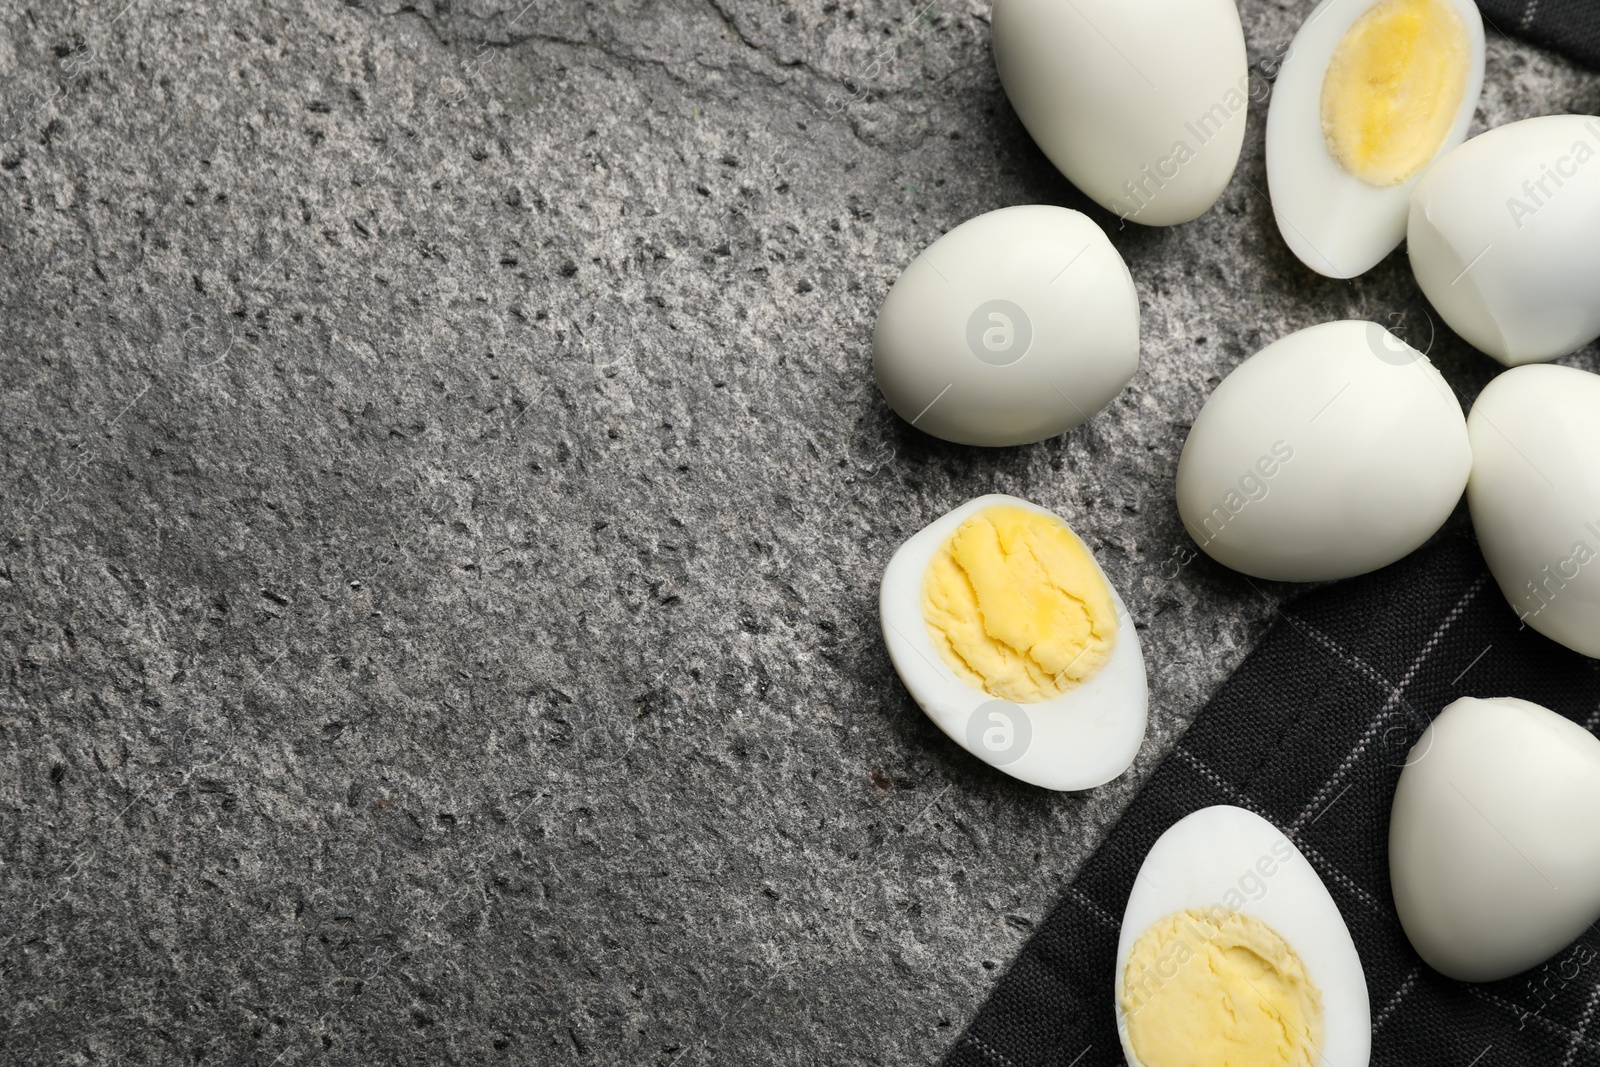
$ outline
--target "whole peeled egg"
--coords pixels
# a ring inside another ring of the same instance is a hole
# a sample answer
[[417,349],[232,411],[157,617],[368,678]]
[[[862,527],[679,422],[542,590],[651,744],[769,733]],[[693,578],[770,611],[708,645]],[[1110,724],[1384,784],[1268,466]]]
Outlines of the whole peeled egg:
[[1143,742],[1149,692],[1139,637],[1127,608],[1082,540],[1055,513],[1024,499],[996,494],[973,499],[931,522],[897,549],[885,571],[880,592],[880,618],[890,659],[913,700],[945,734],[976,757],[1018,779],[1054,790],[1082,790],[1105,783],[1128,769]]
[[1574,351],[1600,335],[1600,117],[1556,114],[1495,127],[1457,147],[1430,169],[1412,193],[1407,234],[1410,263],[1419,286],[1450,327],[1481,351],[1509,366],[1553,359]]
[[873,367],[881,393],[898,415],[925,432],[961,444],[1004,446],[1037,442],[1077,426],[1109,403],[1137,371],[1139,360],[1139,301],[1126,265],[1101,229],[1081,213],[1057,206],[1025,205],[988,212],[959,225],[925,248],[893,284],[878,314],[873,335]]
[[1367,1067],[1372,1047],[1370,1003],[1363,968],[1346,924],[1318,874],[1294,843],[1265,819],[1243,808],[1213,805],[1190,814],[1167,829],[1148,851],[1129,895],[1119,934],[1114,985],[1116,1024],[1129,1067],[1195,1067],[1203,1064],[1272,1067]]
[[1433,162],[1465,139],[1482,87],[1486,55],[1482,19],[1472,0],[1321,0],[1296,34],[1274,82],[1265,133],[1269,193],[1279,230],[1293,254],[1314,271],[1337,279],[1364,273],[1396,248],[1405,235],[1411,190]]
[[1600,461],[1600,375],[1561,365],[1535,364],[1514,368],[1497,376],[1480,394],[1467,420],[1473,462],[1466,495],[1479,545],[1502,593],[1528,626],[1581,654],[1600,659]]
[[1243,140],[1249,91],[1244,39],[1235,0],[995,0],[991,17],[993,49],[1000,80],[1021,122],[1052,163],[1082,191],[1106,209],[1132,221],[1157,227],[1185,222],[1200,216],[1216,202],[1234,172]]
[[1389,857],[1392,890],[1401,924],[1419,956],[1440,973],[1464,981],[1493,981],[1514,975],[1552,957],[1600,917],[1600,741],[1582,726],[1538,704],[1515,698],[1463,698],[1444,708],[1416,743],[1400,776],[1391,811]]
[[1283,337],[1240,364],[1219,384],[1196,417],[1181,454],[1177,475],[1177,500],[1183,524],[1204,552],[1226,566],[1259,578],[1294,581],[1339,579],[1370,571],[1396,561],[1424,543],[1448,518],[1464,490],[1472,461],[1462,409],[1453,392],[1425,355],[1373,322],[1350,320],[1317,325]]

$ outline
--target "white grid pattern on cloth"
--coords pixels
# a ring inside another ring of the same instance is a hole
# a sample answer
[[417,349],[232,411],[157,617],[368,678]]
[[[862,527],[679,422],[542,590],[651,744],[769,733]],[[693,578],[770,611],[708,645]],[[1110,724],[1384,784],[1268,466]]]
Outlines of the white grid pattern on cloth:
[[[1488,574],[1482,574],[1472,583],[1446,615],[1409,665],[1398,683],[1390,686],[1390,695],[1354,747],[1323,786],[1316,791],[1289,828],[1290,836],[1298,833],[1313,812],[1321,807],[1323,801],[1360,757],[1388,717],[1405,700],[1404,693],[1418,670],[1430,654],[1440,643],[1451,625],[1460,617],[1487,582]],[[1308,625],[1308,629],[1324,638],[1315,628]],[[1387,680],[1378,675],[1380,682],[1388,686]],[[1338,645],[1329,639],[1328,644]]]
[[1600,1049],[1600,1042],[1577,1032],[1572,1028],[1556,1022],[1540,1014],[1530,1013],[1520,1006],[1487,992],[1474,983],[1462,983],[1469,994],[1524,1021],[1531,1019],[1553,1034],[1567,1038],[1584,1047]]
[[1405,997],[1415,986],[1421,971],[1421,966],[1417,965],[1410,971],[1384,1008],[1372,1022],[1371,1027],[1372,1032],[1375,1036],[1379,1030],[1398,1008]]
[[1600,725],[1600,705],[1597,705],[1595,710],[1589,715],[1584,724],[1585,728],[1592,732],[1594,731],[1597,725]]
[[[1313,796],[1285,833],[1292,839],[1296,839],[1305,821],[1360,757],[1380,727],[1395,710],[1406,704],[1405,690],[1428,655],[1440,642],[1451,624],[1461,616],[1488,579],[1483,574],[1465,591],[1422,647],[1397,684],[1314,625],[1297,618],[1295,629],[1332,654],[1336,660],[1368,680],[1387,690],[1389,695],[1370,721],[1367,729],[1329,779]],[[1242,800],[1257,814],[1264,814],[1248,796],[1233,788],[1195,756],[1180,745],[1175,749],[1198,771],[1216,786]],[[1378,902],[1313,850],[1297,840],[1296,844],[1308,858],[1316,857],[1316,864],[1370,906],[1378,908]],[[1415,986],[1420,973],[1419,965],[1408,974],[1381,1013],[1372,1021],[1374,1036]]]
[[1076,903],[1100,922],[1116,930],[1120,930],[1121,923],[1098,905],[1083,891],[1073,884],[1066,890],[1065,895]]
[[[1182,757],[1198,772],[1220,791],[1243,807],[1266,820],[1272,822],[1261,806],[1246,794],[1226,781],[1196,756],[1180,744],[1172,750]],[[1286,833],[1305,857],[1319,869],[1323,877],[1332,878],[1370,908],[1381,910],[1382,906],[1373,896],[1362,888],[1318,852]]]
[[1531,27],[1540,2],[1540,0],[1528,0],[1526,7],[1519,26],[1518,33],[1526,33]]
[[[1278,609],[1278,613],[1296,633],[1387,695],[1352,748],[1285,833],[1326,879],[1335,882],[1368,907],[1381,911],[1386,907],[1315,850],[1296,840],[1306,820],[1346,777],[1396,710],[1406,709],[1419,724],[1430,721],[1405,693],[1433,652],[1487,584],[1489,576],[1485,573],[1469,584],[1407,666],[1398,683],[1311,622]],[[1590,987],[1579,1020],[1571,1027],[1532,1012],[1468,983],[1467,992],[1525,1022],[1530,1018],[1548,1033],[1568,1041],[1563,1067],[1572,1067],[1580,1051],[1600,1050],[1600,1037],[1588,1033],[1600,1003],[1600,976]],[[1226,799],[1274,823],[1257,801],[1225,778],[1179,742],[1172,750]],[[1395,1015],[1411,992],[1418,988],[1423,967],[1420,963],[1407,974],[1373,1022],[1373,1035]],[[1069,885],[1064,895],[1100,924],[1117,930],[1122,924],[1076,885]],[[968,1034],[965,1040],[991,1062],[1016,1067],[998,1049]],[[1596,707],[1584,724],[1591,732],[1600,722],[1600,706]],[[1600,661],[1591,665],[1600,671]]]
[[[1398,690],[1397,685],[1363,659],[1346,649],[1341,644],[1314,625],[1296,616],[1291,616],[1279,610],[1279,613],[1295,630],[1331,652],[1342,663],[1370,681],[1389,691],[1392,698]],[[1419,710],[1400,694],[1397,699],[1397,706],[1403,704],[1419,714]]]
[[[1380,727],[1405,700],[1404,692],[1431,651],[1440,644],[1446,631],[1465,611],[1487,582],[1487,573],[1473,582],[1443,619],[1396,684],[1315,626],[1302,619],[1296,619],[1297,629],[1313,638],[1334,654],[1337,659],[1372,681],[1390,690],[1390,695],[1350,753],[1308,803],[1291,826],[1288,836],[1294,838],[1306,819],[1356,762]],[[1579,1025],[1573,1030],[1539,1016],[1532,1016],[1559,1034],[1569,1035],[1571,1042],[1562,1067],[1570,1067],[1578,1048],[1597,1044],[1592,1039],[1586,1040],[1584,1034],[1600,996],[1600,978],[1596,979]],[[1415,985],[1420,969],[1415,967],[1373,1025],[1374,1034]],[[1591,732],[1600,720],[1600,706],[1584,723]],[[1520,1010],[1489,995],[1479,994],[1497,1005],[1522,1015]],[[1528,18],[1539,0],[1530,0]]]
[[1593,987],[1575,1029],[1573,1039],[1562,1062],[1562,1067],[1570,1067],[1573,1061],[1596,1006],[1600,999],[1600,980]]
[[1014,1062],[987,1042],[969,1032],[963,1035],[962,1040],[971,1045],[988,1060],[1000,1064],[1004,1067],[1018,1067]]

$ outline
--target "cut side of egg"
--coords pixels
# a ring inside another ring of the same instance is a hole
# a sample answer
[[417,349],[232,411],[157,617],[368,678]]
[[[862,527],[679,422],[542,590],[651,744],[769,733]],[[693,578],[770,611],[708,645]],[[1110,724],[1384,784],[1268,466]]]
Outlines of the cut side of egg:
[[1118,945],[1115,981],[1116,1025],[1130,1067],[1185,1067],[1198,1063],[1245,1063],[1269,1067],[1367,1067],[1371,1050],[1370,1004],[1363,969],[1344,920],[1314,869],[1286,836],[1266,820],[1240,807],[1212,806],[1193,813],[1171,826],[1155,843],[1144,860],[1125,909]]
[[1397,247],[1405,235],[1411,190],[1433,162],[1465,139],[1481,91],[1486,57],[1481,17],[1472,0],[1322,0],[1297,32],[1275,82],[1268,113],[1266,149],[1270,196],[1279,230],[1295,255],[1311,269],[1329,277],[1348,278],[1364,273]]
[[1022,781],[1053,790],[1082,790],[1108,782],[1130,766],[1144,738],[1149,693],[1139,639],[1129,612],[1082,541],[1053,512],[1018,497],[996,494],[976,498],[941,516],[903,544],[889,561],[880,590],[880,618],[891,661],[914,701],[945,734],[979,759]]
[[1600,243],[1594,239],[1600,214],[1600,115],[1549,115],[1498,126],[1454,149],[1430,169],[1411,196],[1407,234],[1408,255],[1419,286],[1450,327],[1484,353],[1509,366],[1556,359],[1600,337]]

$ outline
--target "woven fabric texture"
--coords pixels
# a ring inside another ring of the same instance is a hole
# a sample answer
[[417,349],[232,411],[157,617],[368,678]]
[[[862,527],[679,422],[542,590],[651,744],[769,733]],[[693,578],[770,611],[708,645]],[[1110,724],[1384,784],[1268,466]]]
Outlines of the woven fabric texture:
[[1480,0],[1479,5],[1488,34],[1516,35],[1565,54],[1589,66],[1600,67],[1600,4],[1593,0]]
[[1349,926],[1364,967],[1372,1006],[1374,1065],[1486,1067],[1600,1064],[1600,935],[1594,929],[1544,967],[1506,981],[1473,985],[1446,979],[1422,964],[1403,934],[1392,902],[1386,856],[1389,807],[1406,755],[1434,714],[1459,697],[1515,695],[1546,705],[1593,730],[1600,724],[1600,666],[1523,627],[1492,581],[1473,540],[1453,535],[1376,574],[1318,589],[1294,602],[1199,715],[1001,979],[986,1003],[946,1056],[946,1067],[1099,1067],[1124,1063],[1114,1024],[1113,971],[1121,914],[1143,857],[1160,834],[1186,814],[1215,803],[1241,806],[1264,816],[1293,840],[1318,872]]

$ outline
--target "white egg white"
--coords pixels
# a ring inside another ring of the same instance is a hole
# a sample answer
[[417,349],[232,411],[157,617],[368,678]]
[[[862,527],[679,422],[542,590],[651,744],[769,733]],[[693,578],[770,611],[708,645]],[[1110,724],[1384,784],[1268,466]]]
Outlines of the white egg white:
[[1479,395],[1466,422],[1473,458],[1466,496],[1479,545],[1501,591],[1524,624],[1583,655],[1600,659],[1600,464],[1600,375],[1563,365],[1529,364],[1500,373]]
[[995,0],[991,16],[993,49],[1000,80],[1020,120],[1046,155],[1085,194],[1124,219],[1150,226],[1174,225],[1199,217],[1217,201],[1232,177],[1243,143],[1250,92],[1246,47],[1235,0],[1072,0]]
[[[1381,0],[1321,0],[1297,32],[1275,80],[1267,118],[1266,153],[1269,193],[1280,232],[1294,254],[1315,272],[1339,279],[1363,274],[1395,249],[1405,236],[1410,192],[1428,168],[1406,181],[1386,188],[1371,185],[1345,170],[1328,150],[1321,120],[1321,94],[1326,72],[1335,50],[1353,24]],[[1468,81],[1454,124],[1434,157],[1435,161],[1466,138],[1481,91],[1484,73],[1485,47],[1481,15],[1472,0],[1445,0],[1459,15],[1467,32],[1470,49]]]
[[1283,337],[1237,366],[1214,390],[1193,423],[1178,465],[1176,495],[1184,526],[1206,554],[1231,569],[1268,580],[1317,581],[1346,578],[1391,564],[1423,544],[1448,518],[1462,496],[1473,461],[1464,418],[1456,395],[1425,355],[1373,322],[1348,320],[1317,325]]
[[1121,1003],[1124,970],[1135,942],[1157,921],[1182,909],[1225,907],[1256,918],[1277,932],[1303,961],[1310,981],[1321,991],[1325,1026],[1320,1063],[1332,1067],[1367,1067],[1371,1050],[1370,1004],[1363,968],[1344,920],[1315,870],[1281,831],[1255,813],[1234,806],[1213,806],[1194,812],[1171,826],[1154,844],[1144,860],[1124,912],[1118,946],[1115,982],[1118,1030],[1129,1065],[1142,1067],[1133,1052]]
[[1045,508],[1013,496],[997,494],[978,497],[941,516],[904,543],[889,561],[881,586],[879,615],[891,661],[914,701],[947,736],[980,759],[1025,782],[1053,790],[1080,790],[1103,784],[1126,770],[1139,750],[1146,728],[1148,688],[1139,636],[1124,602],[1106,579],[1118,614],[1119,630],[1108,662],[1084,683],[1050,701],[1008,706],[1002,714],[1013,717],[1020,708],[1031,737],[1021,755],[1011,748],[997,756],[971,735],[974,718],[986,714],[984,706],[1004,703],[954,675],[929,637],[922,611],[922,585],[927,568],[944,541],[970,516],[994,505],[1012,505],[1059,518]]
[[1600,248],[1594,220],[1600,219],[1600,116],[1551,115],[1510,123],[1474,137],[1439,160],[1416,187],[1411,198],[1407,235],[1408,255],[1418,284],[1452,329],[1482,351],[1508,366],[1557,358],[1593,341],[1600,333]]
[[1443,709],[1416,744],[1398,783],[1391,813],[1389,851],[1392,890],[1401,924],[1419,955],[1442,974],[1464,981],[1492,981],[1510,977],[1554,956],[1600,917],[1600,740],[1577,723],[1530,701],[1504,697],[1492,699],[1462,698]]
[[[1021,205],[983,213],[956,227],[925,248],[894,283],[879,312],[873,335],[873,371],[884,398],[901,417],[922,431],[956,443],[996,447],[1037,442],[1075,427],[1109,404],[1136,373],[1139,363],[1138,295],[1126,265],[1103,231],[1083,213],[1048,205]],[[985,352],[981,339],[998,330],[999,349]]]

